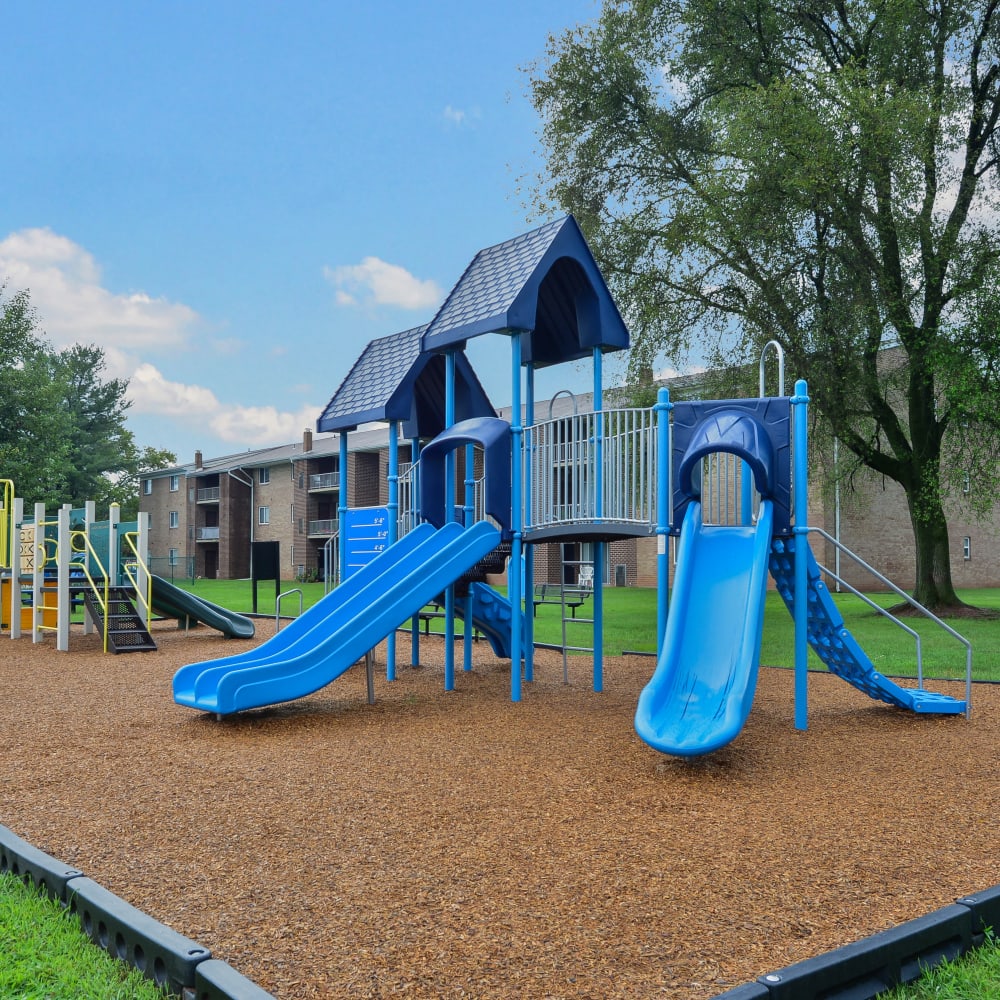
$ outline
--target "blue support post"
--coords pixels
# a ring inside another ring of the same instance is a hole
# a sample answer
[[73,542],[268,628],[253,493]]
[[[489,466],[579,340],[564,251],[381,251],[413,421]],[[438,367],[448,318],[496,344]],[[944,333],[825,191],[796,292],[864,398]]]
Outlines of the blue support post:
[[[594,613],[593,636],[593,690],[600,693],[603,689],[603,582],[605,543],[601,541],[594,543]],[[599,522],[603,516],[603,497],[604,479],[603,456],[603,420],[600,415],[603,408],[602,393],[603,376],[602,367],[603,355],[599,347],[593,349],[593,407],[596,414],[595,469],[595,515]]]
[[[411,506],[416,504],[416,499],[419,495],[419,469],[417,465],[420,451],[420,437],[412,437],[411,442],[411,464],[416,471],[411,477],[411,493],[410,500]],[[414,614],[411,620],[411,665],[415,667],[419,666],[419,647],[420,643],[419,634],[420,623],[419,614]]]
[[518,703],[521,699],[522,617],[522,529],[523,495],[522,477],[523,433],[521,409],[522,332],[514,332],[512,336],[512,422],[511,426],[512,444],[512,482],[511,486],[512,506],[511,522],[512,534],[512,550],[508,573],[508,591],[511,607],[511,700]]
[[[455,594],[454,585],[449,585],[445,591],[445,663],[444,667],[446,691],[454,690],[455,660]],[[456,355],[454,350],[449,350],[446,355],[445,402],[445,428],[451,427],[455,420]],[[454,521],[455,507],[455,472],[454,451],[449,451],[445,458],[445,521]]]
[[[533,653],[534,649],[533,630],[533,613],[523,617],[524,627],[524,675],[526,681],[533,682]],[[526,371],[526,398],[525,402],[526,424],[531,427],[535,421],[535,370],[533,366],[529,366]],[[534,586],[534,545],[526,544],[523,555],[524,573],[522,584],[522,592],[525,596]],[[524,465],[525,480],[522,487],[524,497],[530,497],[532,488],[531,479],[532,462],[530,453]]]
[[346,514],[348,503],[348,446],[347,431],[341,431],[339,438],[339,485],[338,508],[338,527],[339,539],[338,552],[340,565],[339,570],[341,584],[347,579]]
[[796,380],[795,393],[791,399],[793,409],[794,495],[794,589],[795,659],[795,729],[806,730],[808,726],[808,564],[807,560],[808,512],[807,450],[808,442],[808,403],[807,384],[805,380]]
[[[399,493],[398,422],[393,420],[389,424],[388,503],[388,541],[389,547],[398,540]],[[394,629],[387,637],[387,681],[394,681],[396,677],[396,634]]]
[[672,500],[670,486],[671,461],[669,415],[672,405],[669,398],[669,389],[659,388],[655,407],[657,426],[657,502],[656,506],[657,566],[657,663],[662,655],[669,605],[669,552],[668,547]]
[[[465,492],[464,523],[466,527],[471,527],[475,520],[475,472],[474,465],[475,451],[474,446],[470,444],[465,447]],[[472,620],[473,602],[471,591],[465,598],[463,644],[463,671],[469,673],[472,669],[472,646],[474,629]]]

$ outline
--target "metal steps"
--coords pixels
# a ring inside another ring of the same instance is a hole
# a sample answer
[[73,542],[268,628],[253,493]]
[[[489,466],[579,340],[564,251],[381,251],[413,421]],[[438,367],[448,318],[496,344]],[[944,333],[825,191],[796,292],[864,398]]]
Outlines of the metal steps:
[[[108,651],[118,653],[153,651],[157,649],[155,643],[137,611],[130,592],[126,588],[114,587],[108,589],[107,610],[107,633]],[[100,630],[104,630],[104,611],[96,593],[88,589],[84,595],[86,607],[93,620]]]

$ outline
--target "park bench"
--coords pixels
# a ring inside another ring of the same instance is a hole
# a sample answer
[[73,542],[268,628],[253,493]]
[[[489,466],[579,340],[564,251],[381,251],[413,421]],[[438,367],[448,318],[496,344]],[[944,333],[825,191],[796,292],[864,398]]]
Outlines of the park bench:
[[587,586],[545,583],[535,584],[532,598],[533,602],[534,613],[537,617],[537,610],[540,605],[556,605],[570,608],[572,617],[576,617],[576,609],[583,605],[592,594],[592,588]]

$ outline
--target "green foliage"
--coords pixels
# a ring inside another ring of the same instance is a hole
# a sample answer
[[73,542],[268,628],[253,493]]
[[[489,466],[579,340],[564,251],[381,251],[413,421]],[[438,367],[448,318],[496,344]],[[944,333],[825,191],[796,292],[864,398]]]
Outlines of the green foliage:
[[997,128],[1000,117],[999,12],[991,5],[910,0],[854,0],[834,5],[712,0],[608,0],[595,24],[551,39],[546,60],[530,72],[548,170],[534,200],[539,211],[570,210],[577,216],[633,331],[632,371],[636,376],[662,356],[681,364],[694,345],[711,364],[732,368],[754,361],[766,340],[779,340],[795,376],[809,379],[810,397],[846,453],[904,487],[915,529],[918,599],[929,606],[954,601],[942,503],[957,454],[979,482],[997,482],[996,422],[1000,419],[1000,224],[997,212]]
[[140,450],[126,425],[128,381],[105,378],[105,355],[98,346],[75,345],[57,353],[42,337],[39,319],[24,290],[5,297],[0,285],[0,475],[14,481],[18,496],[53,507],[67,502],[80,507],[88,500],[95,500],[101,517],[113,501],[121,505],[125,519],[133,518],[138,506],[138,471],[167,467],[177,460],[171,453],[148,448]]
[[135,970],[131,969],[91,943],[81,929],[77,918],[51,899],[26,886],[14,874],[0,874],[0,946],[4,956],[0,966],[0,996],[20,1000],[164,1000],[166,994]]

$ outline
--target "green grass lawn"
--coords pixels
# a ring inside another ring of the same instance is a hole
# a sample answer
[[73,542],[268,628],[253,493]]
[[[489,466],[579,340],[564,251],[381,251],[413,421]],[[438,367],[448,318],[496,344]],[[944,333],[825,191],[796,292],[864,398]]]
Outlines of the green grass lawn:
[[0,876],[0,949],[4,957],[0,964],[0,997],[21,1000],[164,1000],[168,995],[141,974],[93,945],[81,928],[77,917],[12,874],[5,873]]
[[[849,629],[879,671],[889,676],[916,677],[915,640],[852,594],[833,595]],[[656,648],[656,591],[648,588],[607,588],[604,592],[604,650],[611,656],[626,651],[654,652]],[[920,633],[925,679],[963,680],[965,676],[965,648],[933,623],[921,618],[906,618],[906,624]],[[1000,620],[950,619],[947,623],[973,643],[973,679],[1000,681]],[[770,666],[794,666],[794,630],[792,620],[779,596],[772,591],[767,596],[761,662]],[[230,610],[247,613],[252,609],[252,584],[248,581],[197,580],[176,584]],[[535,642],[562,645],[561,608],[553,605],[541,605],[535,618]],[[972,590],[959,594],[967,603],[1000,611],[1000,590]],[[282,591],[301,589],[305,609],[324,597],[323,584],[282,583]],[[258,612],[274,614],[274,585],[270,583],[258,587]],[[589,646],[592,640],[589,626],[575,625],[567,634],[568,645]],[[876,594],[871,598],[883,608],[900,603],[896,595]],[[297,614],[298,598],[294,595],[282,601],[282,613]],[[593,599],[576,611],[581,618],[593,617]],[[820,660],[810,651],[809,667],[823,669]],[[441,622],[434,622],[431,629],[442,631]]]

